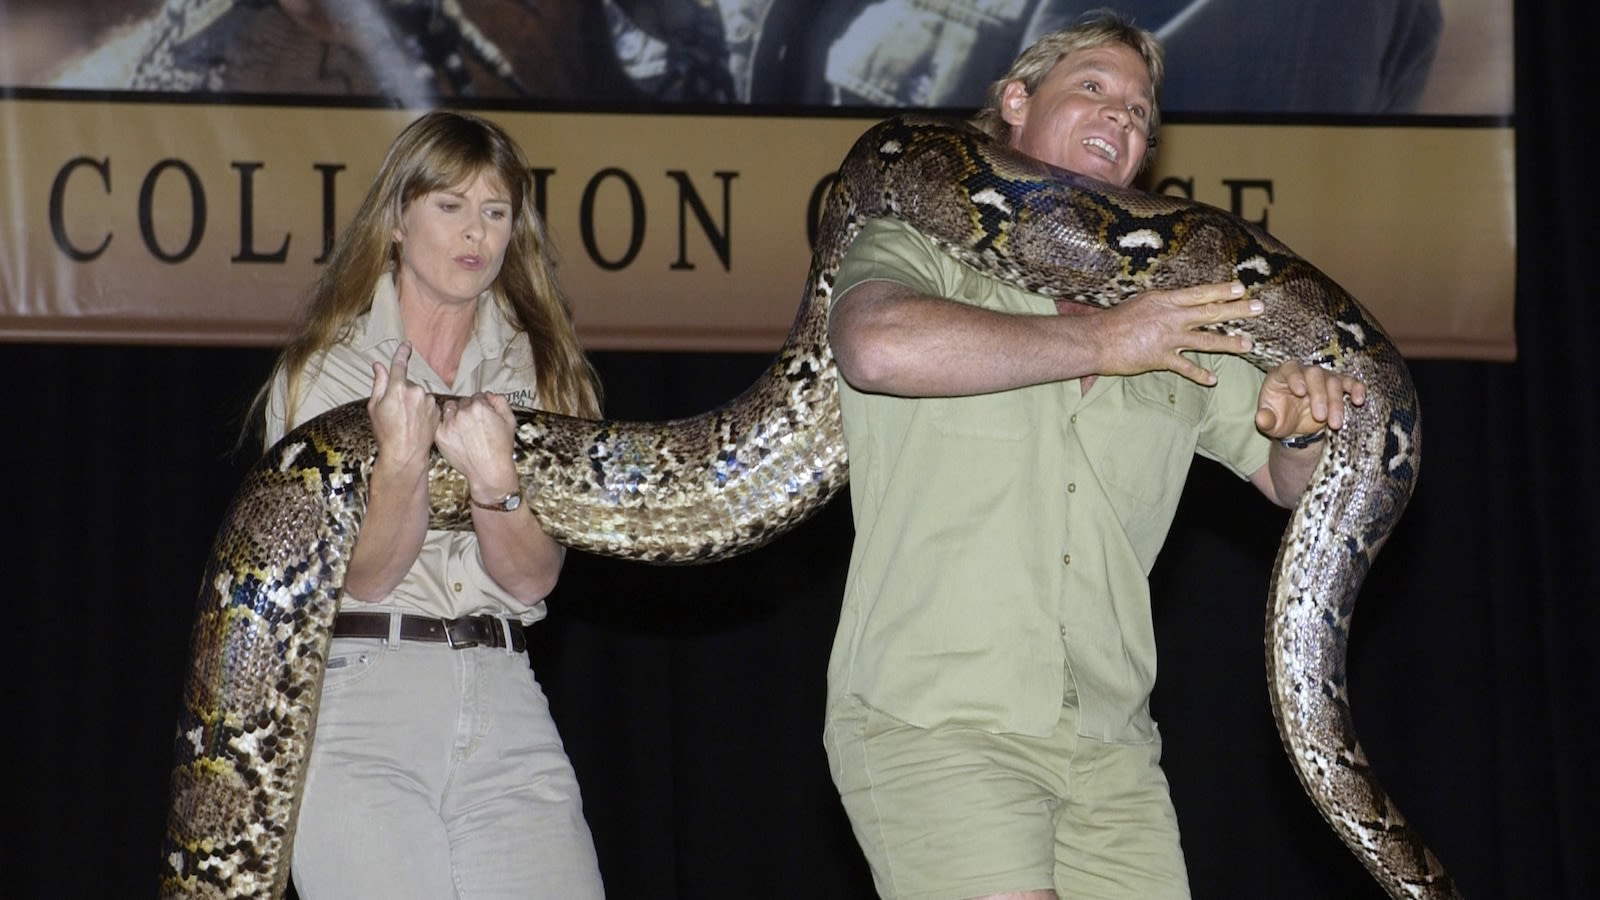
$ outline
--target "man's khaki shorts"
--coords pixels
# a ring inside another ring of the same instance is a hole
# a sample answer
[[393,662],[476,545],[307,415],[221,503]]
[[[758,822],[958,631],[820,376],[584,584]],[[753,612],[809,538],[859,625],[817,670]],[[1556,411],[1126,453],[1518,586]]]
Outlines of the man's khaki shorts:
[[1109,744],[1077,736],[1075,709],[1067,705],[1053,735],[1046,737],[991,733],[980,729],[948,725],[924,729],[900,721],[848,697],[830,708],[825,740],[834,779],[881,896],[909,900],[955,900],[1003,892],[1054,889],[1060,898],[1188,898],[1187,875],[1167,781],[1159,766],[1160,734],[1147,744]]

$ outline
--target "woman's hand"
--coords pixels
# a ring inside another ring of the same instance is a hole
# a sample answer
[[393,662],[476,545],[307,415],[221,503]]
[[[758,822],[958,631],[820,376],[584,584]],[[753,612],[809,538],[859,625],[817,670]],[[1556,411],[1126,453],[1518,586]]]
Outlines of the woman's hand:
[[490,392],[480,392],[464,398],[452,398],[443,402],[439,427],[434,439],[442,455],[466,477],[474,498],[481,502],[492,502],[517,489],[518,480],[512,455],[512,445],[516,421],[508,402],[503,396]]
[[437,402],[425,388],[406,377],[407,366],[413,351],[412,344],[403,341],[396,350],[387,369],[382,363],[373,363],[374,382],[367,409],[372,420],[380,458],[388,457],[386,465],[405,467],[420,462],[424,465],[434,443],[441,416]]

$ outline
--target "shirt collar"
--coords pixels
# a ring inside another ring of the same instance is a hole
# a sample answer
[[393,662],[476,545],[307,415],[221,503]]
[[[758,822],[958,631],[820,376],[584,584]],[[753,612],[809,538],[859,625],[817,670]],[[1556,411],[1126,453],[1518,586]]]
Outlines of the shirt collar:
[[356,343],[364,349],[377,349],[388,343],[390,352],[405,337],[398,304],[398,297],[392,270],[379,277],[373,294],[368,312],[356,321],[358,332],[354,337]]
[[[374,350],[385,346],[390,354],[404,337],[404,329],[398,304],[398,295],[392,270],[379,278],[367,313],[356,322],[355,343],[365,349]],[[474,356],[484,359],[500,358],[520,332],[500,312],[492,292],[486,291],[478,297],[479,314],[475,318],[474,330],[463,353],[463,362]]]
[[[389,359],[405,338],[405,325],[400,318],[400,291],[395,290],[394,271],[383,273],[373,291],[373,303],[354,323],[355,332],[349,343],[367,353],[369,359]],[[521,334],[500,311],[490,290],[478,295],[478,314],[472,325],[472,335],[467,336],[467,347],[461,349],[461,362],[455,370],[458,381],[469,372],[475,372],[487,360],[502,359],[510,350],[510,344]],[[444,384],[420,357],[413,357],[410,365],[421,365],[431,377],[423,381],[439,381],[429,387],[435,391],[452,392],[455,384]]]

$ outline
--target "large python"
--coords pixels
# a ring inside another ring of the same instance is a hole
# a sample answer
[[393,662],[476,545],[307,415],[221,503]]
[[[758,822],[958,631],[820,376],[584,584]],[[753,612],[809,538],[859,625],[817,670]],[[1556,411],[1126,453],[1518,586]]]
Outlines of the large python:
[[[1369,389],[1365,405],[1348,408],[1346,426],[1326,439],[1324,455],[1288,523],[1271,582],[1265,642],[1271,706],[1292,765],[1322,816],[1393,897],[1454,897],[1451,879],[1393,805],[1369,766],[1354,731],[1344,675],[1349,626],[1359,587],[1410,497],[1420,461],[1418,400],[1402,357],[1370,314],[1347,292],[1265,232],[1213,207],[1111,186],[1054,170],[986,141],[962,124],[904,115],[869,129],[846,156],[829,195],[802,304],[784,347],[762,377],[739,397],[703,415],[666,422],[589,421],[519,410],[515,452],[523,486],[543,527],[560,541],[586,552],[658,563],[694,563],[720,559],[764,545],[820,508],[847,480],[847,464],[825,321],[836,269],[863,222],[880,214],[901,217],[962,262],[1033,291],[1107,308],[1144,289],[1241,279],[1266,308],[1260,317],[1219,327],[1254,339],[1250,362],[1265,370],[1291,358],[1359,376]],[[165,897],[279,897],[285,888],[302,776],[311,743],[327,645],[350,547],[361,521],[375,445],[362,403],[351,403],[314,419],[280,440],[248,475],[227,513],[202,585],[179,726],[161,885]],[[440,460],[432,468],[433,527],[470,528],[464,480]]]

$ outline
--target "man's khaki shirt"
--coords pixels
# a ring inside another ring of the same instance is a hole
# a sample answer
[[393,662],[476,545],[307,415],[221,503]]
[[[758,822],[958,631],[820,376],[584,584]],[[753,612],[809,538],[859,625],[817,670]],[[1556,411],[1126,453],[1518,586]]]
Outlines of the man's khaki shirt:
[[[1068,675],[1077,691],[1079,734],[1104,741],[1143,742],[1154,736],[1147,704],[1157,670],[1147,577],[1168,532],[1194,454],[1212,458],[1244,478],[1266,464],[1270,443],[1252,424],[1263,374],[1235,356],[1199,354],[1196,359],[1219,376],[1211,389],[1169,372],[1097,378],[1085,396],[1077,379],[979,396],[911,399],[864,393],[840,383],[856,536],[828,675],[830,704],[848,695],[913,725],[959,724],[997,732],[1049,735],[1060,717]],[[1006,312],[1054,315],[1054,302],[988,278],[952,260],[914,230],[893,219],[870,221],[842,264],[834,297],[865,280],[888,279],[924,293]],[[1253,490],[1239,502],[1261,502]]]

